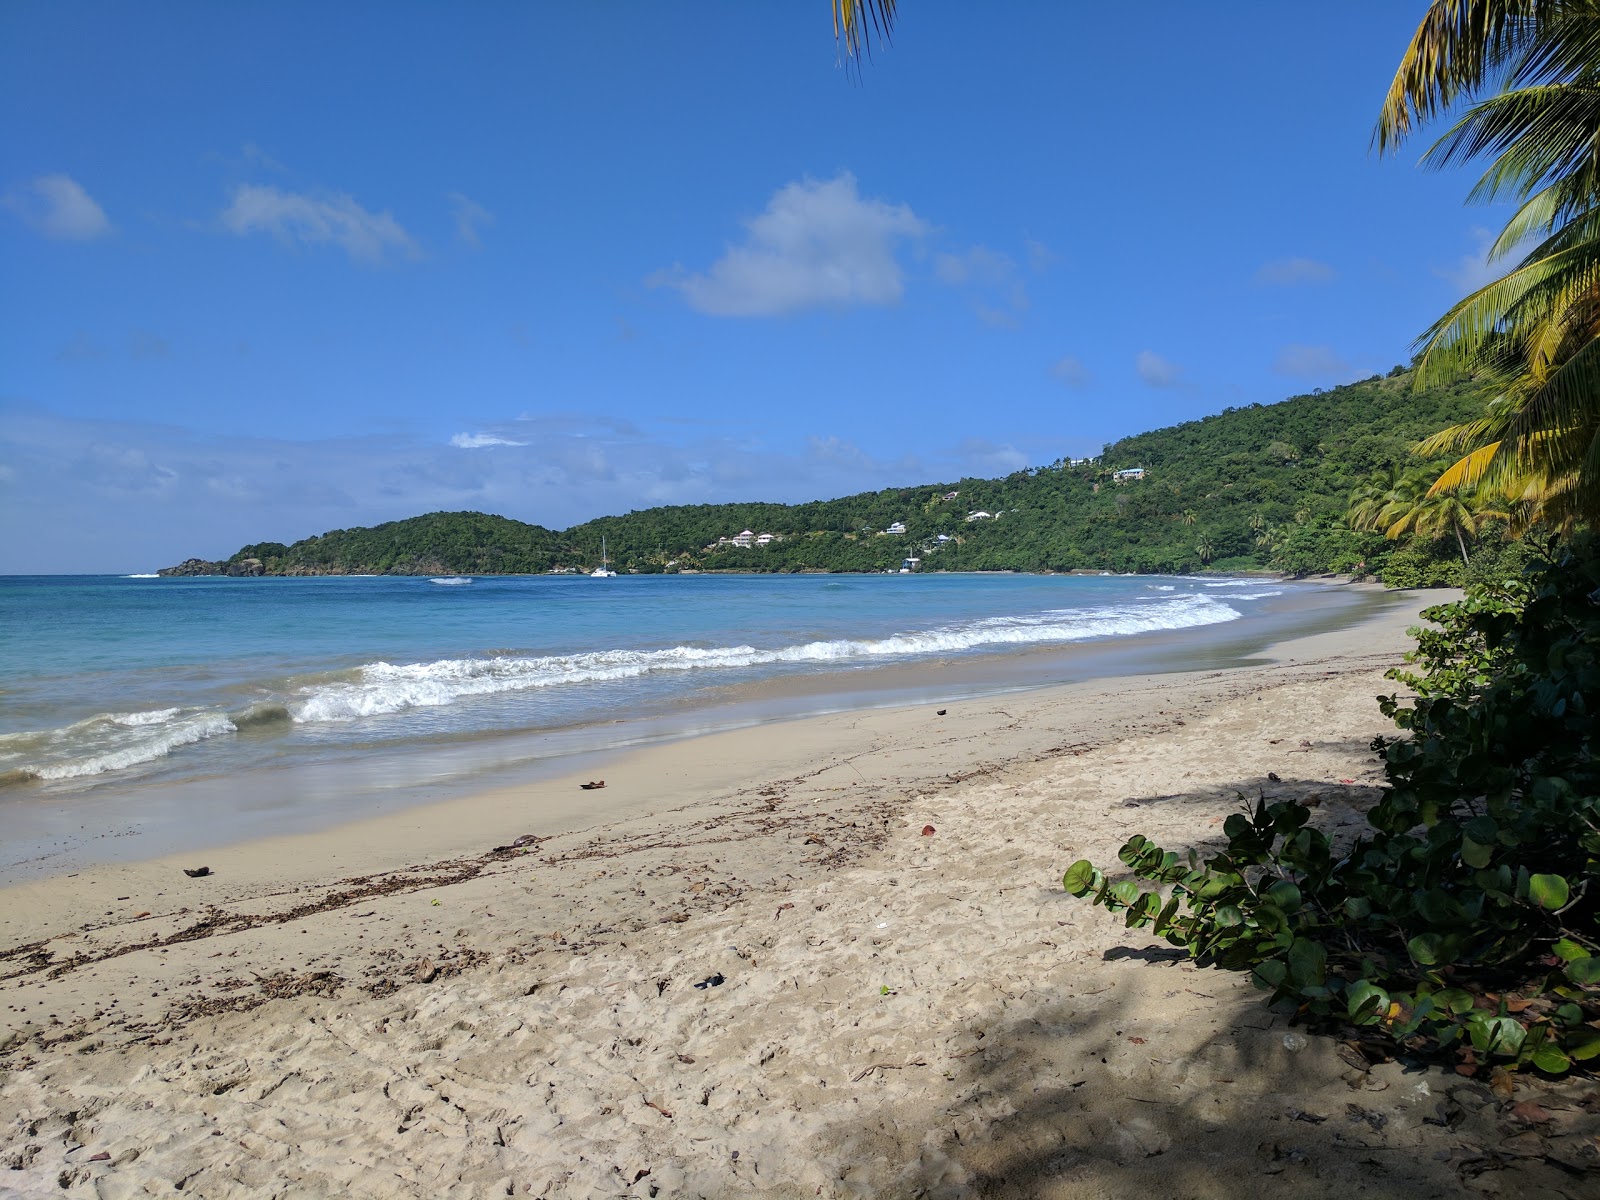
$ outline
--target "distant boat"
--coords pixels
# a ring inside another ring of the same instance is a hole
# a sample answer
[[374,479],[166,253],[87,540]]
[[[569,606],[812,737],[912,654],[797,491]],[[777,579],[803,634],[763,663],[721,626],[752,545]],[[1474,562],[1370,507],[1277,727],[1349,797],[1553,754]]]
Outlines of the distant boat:
[[602,561],[600,566],[589,574],[594,578],[611,578],[616,576],[616,572],[609,569],[605,537],[602,536]]

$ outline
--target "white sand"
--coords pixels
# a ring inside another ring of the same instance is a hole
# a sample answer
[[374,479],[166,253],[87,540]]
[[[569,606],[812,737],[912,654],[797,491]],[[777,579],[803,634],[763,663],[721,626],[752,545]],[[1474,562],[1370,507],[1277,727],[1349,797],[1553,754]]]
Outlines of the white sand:
[[1177,848],[1215,838],[1238,793],[1317,799],[1319,821],[1353,823],[1381,774],[1366,744],[1388,728],[1373,703],[1423,600],[1354,630],[1284,645],[1271,666],[1084,684],[933,707],[841,714],[650,748],[605,765],[607,825],[581,828],[594,798],[569,777],[310,835],[207,853],[213,877],[190,881],[173,861],[103,868],[0,891],[0,1041],[0,1193],[34,1196],[628,1196],[1235,1196],[1266,1188],[1274,1196],[1596,1196],[1596,1123],[1581,1086],[1519,1082],[1517,1111],[1480,1084],[1436,1071],[1355,1070],[1328,1039],[1291,1032],[1240,976],[1201,970],[1060,889],[1060,871],[1080,855],[1108,864],[1132,831]]

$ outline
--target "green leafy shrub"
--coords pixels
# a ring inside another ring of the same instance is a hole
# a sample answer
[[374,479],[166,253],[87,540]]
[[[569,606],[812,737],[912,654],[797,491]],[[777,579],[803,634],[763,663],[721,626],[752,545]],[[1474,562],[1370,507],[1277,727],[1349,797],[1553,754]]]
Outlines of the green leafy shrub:
[[1227,849],[1206,858],[1176,855],[1134,835],[1119,855],[1134,877],[1114,882],[1087,860],[1068,868],[1063,886],[1221,967],[1249,971],[1257,983],[1310,1016],[1368,1026],[1415,1051],[1454,1053],[1470,1064],[1530,1064],[1553,1073],[1600,1055],[1600,767],[1595,758],[1600,690],[1600,556],[1592,544],[1536,567],[1516,583],[1477,587],[1463,602],[1425,610],[1438,627],[1421,632],[1408,668],[1389,673],[1416,693],[1412,701],[1383,697],[1379,705],[1407,736],[1377,739],[1389,785],[1355,844],[1341,850],[1308,824],[1309,810],[1295,803],[1262,801],[1226,821]]

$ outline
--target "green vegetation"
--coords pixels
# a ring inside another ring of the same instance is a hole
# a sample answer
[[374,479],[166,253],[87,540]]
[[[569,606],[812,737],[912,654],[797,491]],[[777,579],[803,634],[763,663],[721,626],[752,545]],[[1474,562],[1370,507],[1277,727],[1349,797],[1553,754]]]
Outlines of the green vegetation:
[[[1362,570],[1403,586],[1463,581],[1463,563],[1454,525],[1419,520],[1421,535],[1399,543],[1348,523],[1351,492],[1364,486],[1373,472],[1401,472],[1416,441],[1479,410],[1482,394],[1464,383],[1415,392],[1406,371],[1268,405],[1254,405],[1115,442],[1096,461],[1054,464],[995,479],[969,478],[794,505],[763,503],[669,506],[598,519],[561,532],[476,513],[437,513],[369,528],[334,531],[289,545],[266,543],[243,547],[229,562],[259,559],[266,574],[349,573],[520,573],[595,566],[603,535],[617,570],[876,571],[897,569],[905,557],[919,556],[924,570],[1097,570],[1163,572],[1272,569],[1298,574]],[[765,546],[717,545],[747,529],[782,539]],[[1500,539],[1491,531],[1471,562],[1498,562]],[[1140,467],[1144,478],[1117,481],[1116,471]],[[902,536],[882,532],[897,521],[907,528]]]
[[1134,835],[1119,854],[1136,878],[1171,887],[1168,895],[1109,877],[1086,860],[1068,868],[1063,885],[1217,966],[1250,971],[1258,984],[1315,1018],[1364,1026],[1412,1051],[1453,1055],[1466,1067],[1528,1063],[1552,1073],[1600,1055],[1600,769],[1600,721],[1600,555],[1592,541],[1579,551],[1540,565],[1521,581],[1475,589],[1465,601],[1426,611],[1442,628],[1422,634],[1410,661],[1421,669],[1389,673],[1417,694],[1409,705],[1389,696],[1382,708],[1409,737],[1378,740],[1389,785],[1354,845],[1338,848],[1308,823],[1309,809],[1295,803],[1258,801],[1253,810],[1227,819],[1227,848],[1201,862],[1192,850],[1185,860]]
[[[1479,392],[1458,384],[1416,394],[1405,371],[1271,405],[1255,405],[1118,441],[1090,464],[1062,462],[996,479],[962,479],[798,505],[708,505],[659,508],[591,522],[566,532],[578,544],[597,548],[602,533],[623,568],[660,569],[674,560],[679,568],[759,570],[881,570],[897,568],[903,556],[919,555],[924,569],[1174,571],[1276,569],[1296,573],[1365,570],[1375,574],[1398,548],[1379,534],[1350,529],[1346,521],[1350,493],[1371,471],[1407,461],[1413,443],[1482,406]],[[1458,583],[1461,565],[1449,532],[1411,549]],[[746,529],[780,535],[784,540],[764,548],[704,548]],[[1115,471],[1143,466],[1144,479],[1116,482]],[[896,520],[908,528],[903,536],[880,533]],[[974,512],[997,514],[993,519],[967,522]]]
[[497,516],[467,512],[463,513],[435,513],[367,528],[333,531],[286,546],[280,543],[261,543],[244,547],[228,561],[236,563],[247,558],[260,559],[267,574],[477,574],[545,572],[558,563],[565,543],[550,530]]

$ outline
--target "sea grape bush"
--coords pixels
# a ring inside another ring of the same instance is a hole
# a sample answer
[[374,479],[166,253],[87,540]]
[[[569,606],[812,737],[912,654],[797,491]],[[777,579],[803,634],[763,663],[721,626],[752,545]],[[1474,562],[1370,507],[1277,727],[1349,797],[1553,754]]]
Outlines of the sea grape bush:
[[1298,803],[1260,801],[1226,820],[1227,848],[1205,859],[1192,851],[1181,857],[1135,835],[1118,855],[1134,878],[1115,881],[1086,860],[1066,870],[1063,886],[1221,967],[1249,971],[1256,983],[1311,1017],[1352,1022],[1417,1052],[1446,1053],[1469,1065],[1527,1065],[1555,1073],[1600,1055],[1600,767],[1595,757],[1600,714],[1600,554],[1590,541],[1547,557],[1514,583],[1477,587],[1465,600],[1425,611],[1438,628],[1421,631],[1408,668],[1389,672],[1415,699],[1379,698],[1403,735],[1376,740],[1388,783],[1355,844],[1336,848]]

